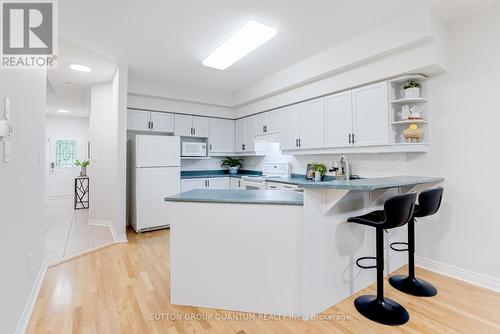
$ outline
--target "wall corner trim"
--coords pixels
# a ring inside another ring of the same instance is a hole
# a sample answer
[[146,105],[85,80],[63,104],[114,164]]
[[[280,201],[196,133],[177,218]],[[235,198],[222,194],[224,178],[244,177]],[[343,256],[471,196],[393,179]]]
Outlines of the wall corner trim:
[[490,276],[475,272],[462,268],[430,259],[418,256],[415,256],[415,264],[420,267],[447,276],[475,285],[498,292],[500,292],[500,279]]
[[31,316],[39,294],[44,278],[48,268],[48,264],[46,259],[44,258],[42,264],[35,280],[24,308],[15,331],[15,334],[24,334],[28,327]]

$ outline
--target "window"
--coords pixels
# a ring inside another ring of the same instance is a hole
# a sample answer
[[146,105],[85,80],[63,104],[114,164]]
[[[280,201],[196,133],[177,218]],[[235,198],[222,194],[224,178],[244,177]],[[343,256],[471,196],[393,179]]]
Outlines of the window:
[[56,140],[56,168],[63,168],[74,167],[75,162],[76,158],[77,142],[73,140]]

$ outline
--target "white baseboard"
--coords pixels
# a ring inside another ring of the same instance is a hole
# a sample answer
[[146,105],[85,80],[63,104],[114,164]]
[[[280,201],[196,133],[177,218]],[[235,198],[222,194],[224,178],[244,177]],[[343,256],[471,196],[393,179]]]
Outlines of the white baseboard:
[[98,226],[110,227],[112,226],[112,222],[107,220],[102,220],[90,219],[89,221],[89,225]]
[[117,234],[115,230],[113,225],[109,226],[110,229],[114,240],[117,243],[127,243],[128,241],[126,235],[127,234],[121,235]]
[[23,334],[26,332],[34,307],[46,273],[48,267],[46,259],[44,259],[41,266],[32,288],[29,296],[17,325],[15,333],[18,334]]
[[500,292],[500,279],[493,277],[485,275],[451,265],[440,262],[430,259],[417,256],[415,258],[415,264],[420,267],[460,280],[482,287],[499,292]]

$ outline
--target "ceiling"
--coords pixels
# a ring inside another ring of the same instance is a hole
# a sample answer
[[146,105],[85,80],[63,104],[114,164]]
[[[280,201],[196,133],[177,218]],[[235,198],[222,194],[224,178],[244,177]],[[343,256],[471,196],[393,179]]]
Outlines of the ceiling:
[[[47,80],[47,114],[62,116],[77,117],[89,117],[89,101],[90,86],[95,83],[103,82],[111,80],[116,68],[116,63],[111,60],[65,40],[61,40],[59,44],[59,52],[58,69],[53,69],[48,71]],[[88,66],[93,70],[90,72],[80,72],[70,69],[69,65],[74,63]],[[62,109],[69,110],[71,113],[64,114],[57,112],[57,109]]]
[[[375,27],[396,16],[426,5],[426,1],[404,0],[251,0],[85,0],[65,0],[59,2],[60,35],[66,39],[118,61],[129,65],[129,76],[143,78],[217,92],[234,92],[263,77],[269,75]],[[276,28],[278,32],[276,37],[225,71],[207,68],[201,64],[202,60],[232,33],[250,19],[254,19]],[[498,1],[494,0],[428,0],[445,19],[455,19],[471,11]]]

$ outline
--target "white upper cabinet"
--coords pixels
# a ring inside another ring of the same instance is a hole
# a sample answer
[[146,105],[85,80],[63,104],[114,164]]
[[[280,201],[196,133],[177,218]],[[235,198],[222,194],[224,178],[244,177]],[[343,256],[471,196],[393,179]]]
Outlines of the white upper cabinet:
[[174,117],[172,114],[164,113],[151,112],[150,118],[151,122],[151,130],[155,132],[160,132],[173,133],[174,131]]
[[174,117],[172,114],[160,112],[154,112],[134,110],[128,110],[127,115],[127,129],[137,131],[150,131],[157,132],[174,133]]
[[205,138],[209,136],[209,118],[205,117],[201,117],[185,115],[179,115],[175,114],[175,135],[182,136],[199,137],[203,137]]
[[344,147],[352,145],[352,98],[351,91],[345,92],[325,97],[325,147]]
[[300,132],[299,141],[299,149],[305,149],[322,148],[324,145],[324,99],[321,98],[299,104],[299,134]]
[[193,122],[194,136],[197,137],[208,137],[209,135],[209,118],[205,117],[201,117],[193,116]]
[[210,119],[209,153],[209,154],[222,153],[230,153],[235,152],[235,121],[231,120],[221,119]]
[[150,112],[148,111],[131,110],[129,109],[127,113],[127,129],[131,130],[140,131],[150,131]]
[[359,146],[389,145],[389,112],[388,89],[388,83],[385,81],[379,83],[359,88],[352,91],[353,115],[353,127],[354,145]]
[[178,136],[191,136],[193,135],[192,126],[192,116],[186,115],[180,115],[176,114],[175,117],[175,135]]
[[278,110],[278,115],[281,119],[280,132],[280,146],[281,150],[295,150],[299,149],[299,140],[300,134],[299,105],[294,105],[292,106],[286,107]]
[[246,140],[246,122],[244,118],[236,120],[235,124],[235,128],[236,136],[235,134],[236,142],[236,152],[244,152],[244,147]]
[[245,141],[244,152],[254,152],[254,142],[256,134],[256,120],[257,120],[255,116],[245,117]]
[[266,112],[255,116],[255,135],[261,135],[274,134],[279,133],[279,124],[278,111],[269,111],[271,112]]

